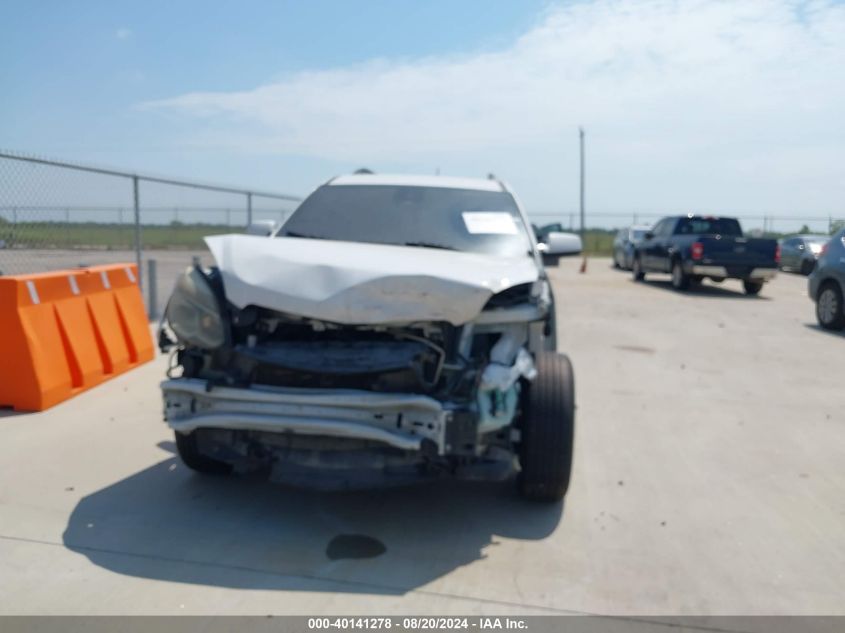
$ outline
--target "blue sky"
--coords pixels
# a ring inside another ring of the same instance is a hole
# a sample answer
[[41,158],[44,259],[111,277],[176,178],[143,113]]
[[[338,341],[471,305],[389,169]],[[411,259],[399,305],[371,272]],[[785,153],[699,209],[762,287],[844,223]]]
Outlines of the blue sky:
[[513,183],[531,211],[547,212],[577,208],[577,125],[588,128],[589,208],[602,211],[695,210],[845,216],[845,81],[845,7],[841,2],[756,0],[740,3],[598,0],[591,2],[372,1],[250,2],[0,2],[0,147],[64,158],[303,194],[332,175],[366,165],[380,171],[432,171],[460,175],[483,175],[492,171]]

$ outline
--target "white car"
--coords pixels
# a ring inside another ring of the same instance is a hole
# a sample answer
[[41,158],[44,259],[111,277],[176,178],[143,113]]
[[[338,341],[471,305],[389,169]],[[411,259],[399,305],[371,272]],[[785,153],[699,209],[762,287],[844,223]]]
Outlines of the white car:
[[[163,330],[162,349],[176,344],[168,378],[162,385],[166,421],[175,432],[178,451],[185,464],[200,472],[265,472],[272,481],[328,489],[370,487],[444,476],[478,479],[503,479],[518,471],[520,492],[531,499],[560,500],[569,485],[574,423],[573,372],[568,358],[556,352],[554,299],[529,222],[512,192],[502,181],[439,177],[362,174],[335,178],[314,191],[273,235],[224,235],[205,238],[217,264],[209,269],[189,268],[179,280],[166,310],[166,322],[176,341]],[[582,248],[577,239],[564,241],[573,254]]]

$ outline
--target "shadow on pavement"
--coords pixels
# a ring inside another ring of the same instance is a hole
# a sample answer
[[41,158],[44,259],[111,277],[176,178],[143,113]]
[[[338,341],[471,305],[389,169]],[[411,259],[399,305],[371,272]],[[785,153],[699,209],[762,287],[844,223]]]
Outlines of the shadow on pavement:
[[828,335],[836,338],[845,339],[845,330],[837,331],[824,329],[816,323],[805,323],[804,326],[808,329],[815,331],[819,333]]
[[20,416],[31,415],[33,412],[20,411],[16,411],[9,407],[7,408],[0,408],[0,419],[8,417],[16,417]]
[[734,289],[729,286],[725,287],[708,282],[704,282],[697,286],[691,286],[688,290],[682,291],[675,290],[669,280],[653,280],[648,278],[643,282],[636,282],[631,278],[631,282],[636,283],[644,287],[658,289],[675,293],[681,296],[708,298],[735,299],[752,301],[757,300],[763,300],[767,301],[772,300],[765,295],[766,289],[764,285],[761,295],[753,296],[746,295],[742,289],[741,282],[734,280],[726,280],[723,284],[737,284],[738,289]]
[[[74,508],[63,536],[65,546],[89,558],[96,565],[124,575],[170,581],[237,588],[402,594],[485,557],[485,548],[497,546],[497,536],[514,539],[541,539],[551,534],[562,518],[563,504],[537,505],[518,499],[513,482],[491,483],[443,481],[411,487],[363,492],[323,493],[285,488],[248,477],[213,477],[194,474],[174,456],[85,497]],[[343,556],[343,547],[362,542],[364,554]],[[161,443],[160,447],[173,451],[172,443]]]

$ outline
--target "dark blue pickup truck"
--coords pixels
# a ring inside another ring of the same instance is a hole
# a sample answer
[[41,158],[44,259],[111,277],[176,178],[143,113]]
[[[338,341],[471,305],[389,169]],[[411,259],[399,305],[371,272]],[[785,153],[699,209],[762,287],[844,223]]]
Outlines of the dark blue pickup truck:
[[780,255],[777,240],[744,237],[738,220],[733,218],[687,215],[661,219],[636,247],[632,269],[635,281],[643,281],[647,272],[671,273],[673,287],[683,291],[707,278],[719,283],[728,277],[742,280],[745,292],[750,295],[758,295],[765,282],[776,276]]

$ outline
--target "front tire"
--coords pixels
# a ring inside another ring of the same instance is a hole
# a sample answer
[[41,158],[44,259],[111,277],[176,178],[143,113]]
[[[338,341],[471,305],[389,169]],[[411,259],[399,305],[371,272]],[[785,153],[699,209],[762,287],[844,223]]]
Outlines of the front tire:
[[232,466],[224,462],[216,460],[206,456],[199,452],[197,441],[197,431],[185,434],[175,432],[175,438],[177,451],[183,463],[191,469],[200,473],[220,475],[229,474],[232,470]]
[[687,290],[690,285],[690,277],[683,270],[681,260],[677,259],[673,261],[672,272],[672,285],[674,289],[680,291]]
[[552,502],[561,500],[568,490],[572,464],[575,413],[574,374],[568,356],[546,352],[539,352],[535,360],[537,375],[528,385],[524,395],[521,428],[519,492],[525,498],[538,501]]
[[745,280],[747,281],[743,281],[743,285],[745,293],[750,296],[755,296],[759,294],[763,287],[763,282],[759,282],[751,281]]
[[827,281],[821,288],[817,296],[816,305],[816,313],[818,322],[821,327],[827,330],[839,331],[845,328],[845,306],[843,306],[843,298],[842,291],[835,282]]
[[635,255],[632,264],[632,273],[634,281],[643,281],[645,278],[645,273],[642,268],[640,257]]

